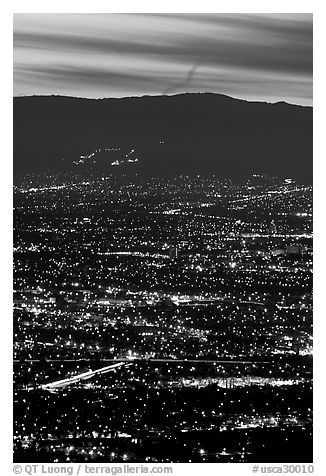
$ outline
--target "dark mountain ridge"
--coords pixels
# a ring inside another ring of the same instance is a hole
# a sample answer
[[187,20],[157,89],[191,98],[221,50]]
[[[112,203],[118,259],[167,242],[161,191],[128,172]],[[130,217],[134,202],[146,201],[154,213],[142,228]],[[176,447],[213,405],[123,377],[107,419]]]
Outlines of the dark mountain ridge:
[[288,176],[307,182],[312,181],[312,108],[280,103],[271,104],[238,100],[222,95],[207,93],[189,94],[170,96],[148,96],[113,99],[90,99],[59,96],[35,96],[14,98],[14,176],[21,175],[27,172],[69,172],[75,170],[79,172],[123,173],[132,175],[136,172],[148,176],[159,176],[200,173],[217,175],[236,179],[257,173],[283,177]]

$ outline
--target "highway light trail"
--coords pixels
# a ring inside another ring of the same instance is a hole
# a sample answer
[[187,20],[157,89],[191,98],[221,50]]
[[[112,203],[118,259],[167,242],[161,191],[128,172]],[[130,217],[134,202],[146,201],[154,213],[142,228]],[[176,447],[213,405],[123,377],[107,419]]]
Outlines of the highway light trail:
[[86,372],[64,379],[63,379],[46,384],[41,385],[42,390],[49,390],[64,387],[78,382],[81,380],[86,380],[91,378],[95,375],[98,375],[107,373],[125,365],[129,365],[124,362],[121,362],[111,365],[95,370],[89,370]]

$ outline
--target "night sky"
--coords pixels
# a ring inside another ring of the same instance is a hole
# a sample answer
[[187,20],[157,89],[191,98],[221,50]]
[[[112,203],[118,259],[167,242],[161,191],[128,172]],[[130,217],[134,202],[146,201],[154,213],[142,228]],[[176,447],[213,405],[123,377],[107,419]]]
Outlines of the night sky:
[[270,102],[281,101],[312,106],[312,14],[212,14],[14,14],[14,95],[55,94],[97,98],[168,94],[188,92],[210,92],[226,94],[238,98]]

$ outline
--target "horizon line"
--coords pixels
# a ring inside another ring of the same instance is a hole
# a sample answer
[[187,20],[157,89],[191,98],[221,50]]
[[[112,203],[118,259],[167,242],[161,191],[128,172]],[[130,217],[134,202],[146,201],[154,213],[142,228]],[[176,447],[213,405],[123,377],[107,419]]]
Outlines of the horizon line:
[[54,97],[59,98],[91,100],[95,101],[106,100],[112,100],[135,99],[135,98],[139,99],[151,97],[155,98],[162,97],[173,97],[185,95],[204,95],[208,94],[216,96],[222,96],[229,99],[250,103],[267,104],[271,105],[284,104],[291,106],[313,108],[313,105],[300,104],[296,103],[291,103],[287,101],[283,100],[272,102],[261,100],[250,100],[238,97],[231,96],[226,94],[220,93],[211,92],[207,91],[208,92],[184,92],[173,94],[149,94],[125,96],[113,97],[108,96],[106,97],[101,97],[73,96],[61,94],[43,94],[23,95],[25,94],[18,95],[14,95],[12,99],[27,98],[36,98],[34,97],[43,98],[50,98]]

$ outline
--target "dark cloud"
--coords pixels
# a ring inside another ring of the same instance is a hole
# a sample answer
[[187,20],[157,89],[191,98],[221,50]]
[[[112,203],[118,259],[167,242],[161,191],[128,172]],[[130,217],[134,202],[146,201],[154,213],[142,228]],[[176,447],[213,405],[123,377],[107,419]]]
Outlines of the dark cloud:
[[186,77],[177,83],[167,88],[164,92],[164,94],[170,94],[176,92],[181,89],[186,90],[188,89],[191,83],[194,76],[196,70],[200,65],[198,62],[191,67],[186,76]]
[[[154,93],[169,93],[197,90],[219,91],[222,83],[226,94],[235,95],[241,90],[242,97],[266,100],[286,100],[294,102],[301,98],[306,104],[311,103],[312,91],[312,16],[305,14],[235,14],[179,14],[175,15],[129,14],[112,15],[76,14],[16,14],[14,24],[15,94],[43,94],[59,93],[77,95],[85,95],[89,97]],[[250,83],[259,85],[256,97]],[[289,91],[288,84],[293,83],[293,95]],[[56,82],[58,90],[51,90]],[[101,87],[94,90],[94,84]]]

